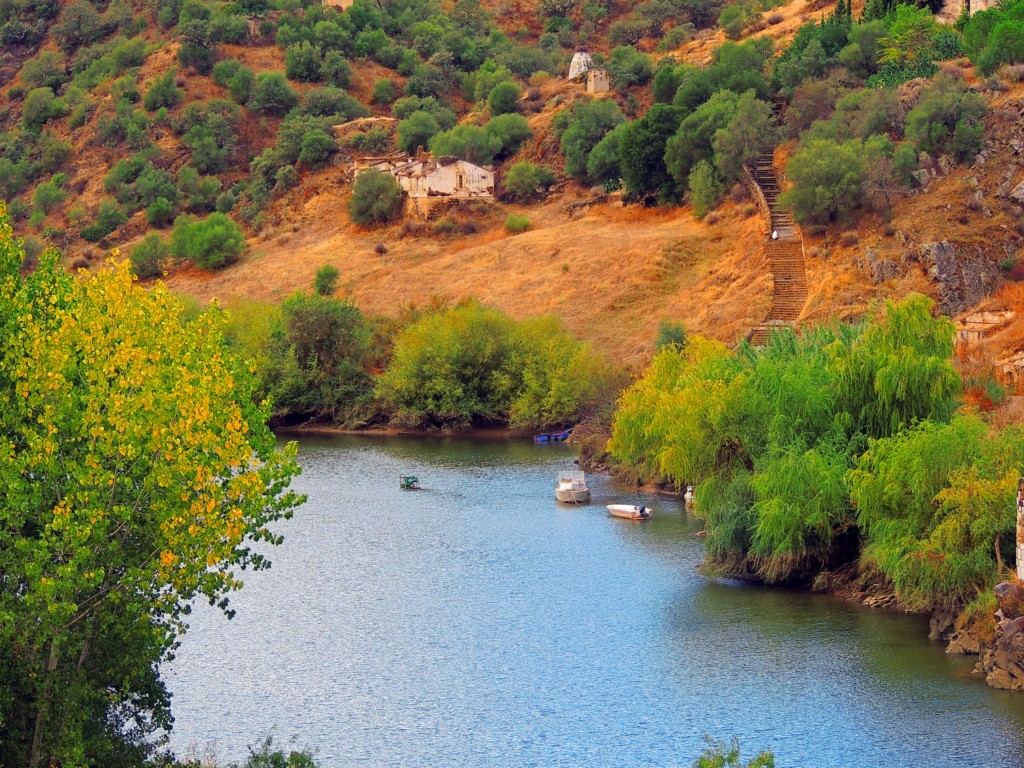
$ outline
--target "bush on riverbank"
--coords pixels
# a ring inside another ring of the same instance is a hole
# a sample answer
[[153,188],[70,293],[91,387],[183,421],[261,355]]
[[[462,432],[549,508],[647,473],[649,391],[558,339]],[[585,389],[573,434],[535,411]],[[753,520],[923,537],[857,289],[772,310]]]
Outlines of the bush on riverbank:
[[662,349],[641,380],[623,394],[609,447],[614,458],[648,477],[660,476],[678,485],[695,484],[697,507],[707,522],[709,555],[732,571],[755,576],[767,582],[797,582],[858,559],[877,568],[892,581],[899,599],[922,608],[951,600],[961,607],[997,581],[998,557],[1012,558],[1015,469],[1024,459],[1024,433],[1017,427],[995,433],[975,415],[953,415],[960,393],[960,379],[952,364],[954,329],[949,319],[931,317],[931,300],[914,295],[903,302],[876,308],[862,326],[826,325],[797,336],[791,330],[775,334],[764,351],[744,346],[734,353],[717,342],[694,336],[687,347]]
[[501,312],[470,301],[460,306],[422,317],[397,335],[392,363],[378,382],[378,395],[405,424],[446,428],[488,423],[507,423],[515,427],[569,424],[577,416],[592,394],[600,363],[587,346],[576,341],[554,317],[536,317],[516,323]]

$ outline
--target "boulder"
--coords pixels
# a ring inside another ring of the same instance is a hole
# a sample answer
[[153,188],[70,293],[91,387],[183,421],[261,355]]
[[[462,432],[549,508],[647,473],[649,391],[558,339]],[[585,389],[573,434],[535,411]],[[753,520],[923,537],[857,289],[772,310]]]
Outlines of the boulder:
[[942,314],[954,316],[988,296],[996,286],[1001,274],[997,257],[976,248],[971,251],[958,252],[956,247],[949,240],[923,244],[918,251],[919,259],[924,266],[928,276],[937,286],[939,298],[939,309]]
[[1024,180],[1021,180],[1008,194],[1009,199],[1021,204],[1024,204]]

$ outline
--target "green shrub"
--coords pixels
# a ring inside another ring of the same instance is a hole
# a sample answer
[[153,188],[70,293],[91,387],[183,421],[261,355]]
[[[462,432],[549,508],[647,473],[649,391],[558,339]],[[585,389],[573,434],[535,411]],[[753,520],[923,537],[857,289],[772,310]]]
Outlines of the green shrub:
[[255,112],[260,113],[280,116],[285,114],[298,104],[298,97],[296,93],[287,82],[284,75],[279,72],[263,72],[256,76],[248,101],[248,107]]
[[498,159],[503,159],[515,154],[526,140],[532,137],[533,133],[525,117],[518,114],[504,114],[493,118],[485,125],[484,131],[499,142],[495,155]]
[[153,226],[160,228],[164,228],[170,225],[174,218],[175,212],[173,204],[166,198],[161,197],[153,201],[146,210],[146,217],[148,222]]
[[386,79],[378,79],[374,84],[372,95],[372,101],[376,104],[390,104],[395,100],[396,92],[393,81]]
[[55,97],[53,90],[47,87],[32,89],[26,97],[22,109],[22,124],[26,130],[38,132],[46,122],[52,119],[61,117],[67,114],[68,108],[64,101]]
[[168,248],[166,243],[159,235],[149,234],[141,242],[132,249],[130,256],[131,270],[137,277],[145,279],[159,276],[163,274],[168,254]]
[[707,213],[716,207],[725,187],[715,168],[707,159],[699,161],[693,168],[689,176],[689,186],[693,208],[693,212],[696,218],[703,219]]
[[101,202],[94,222],[82,229],[81,235],[86,241],[97,242],[109,234],[126,221],[127,217],[116,202],[108,199]]
[[146,110],[151,112],[163,107],[172,108],[183,99],[183,92],[175,86],[176,71],[171,69],[154,81],[144,97],[143,105]]
[[530,226],[530,222],[527,217],[514,214],[509,214],[504,225],[506,231],[511,234],[519,234],[528,230]]
[[370,169],[362,172],[355,179],[352,196],[349,205],[349,213],[352,220],[359,225],[371,225],[387,223],[401,218],[404,206],[405,194],[395,179],[391,175]]
[[969,92],[964,82],[948,77],[940,77],[923,93],[917,106],[906,117],[906,137],[917,145],[918,150],[932,154],[947,153],[962,161],[972,158],[980,151],[984,127],[982,119],[987,109],[985,100],[981,95]]
[[65,178],[62,173],[52,179],[38,186],[34,194],[33,202],[36,210],[46,213],[55,207],[63,203],[66,197],[66,193],[60,188]]
[[437,133],[430,142],[430,148],[435,156],[454,156],[479,165],[491,165],[495,156],[502,148],[502,140],[483,128],[469,125],[458,125],[450,130]]
[[340,272],[337,268],[331,265],[327,264],[318,269],[315,275],[314,284],[314,289],[319,296],[332,296],[336,290]]
[[310,168],[323,168],[338,149],[335,141],[322,130],[316,129],[305,134],[302,141],[301,150],[298,158],[299,162]]
[[494,86],[487,98],[487,102],[492,116],[502,115],[514,112],[521,93],[520,87],[514,81],[503,81]]
[[609,132],[624,121],[624,116],[616,103],[609,99],[594,99],[577,102],[572,108],[571,113],[563,112],[566,116],[564,129],[561,134],[560,145],[566,160],[565,165],[566,173],[580,181],[587,182],[599,181],[588,174],[587,165],[591,151]]
[[517,162],[507,172],[503,181],[504,186],[509,195],[514,199],[524,202],[540,197],[546,192],[545,188],[551,185],[555,179],[553,172],[549,169],[527,162]]
[[440,125],[430,113],[421,110],[412,113],[398,124],[397,133],[397,144],[400,150],[411,154],[416,152],[419,148],[429,146],[432,138],[440,132]]
[[609,75],[616,88],[627,88],[634,85],[641,85],[646,83],[652,78],[653,68],[649,57],[630,46],[619,46],[612,50],[607,66]]
[[47,87],[56,92],[68,79],[67,74],[67,61],[61,54],[55,51],[41,51],[35,58],[25,62],[20,72],[20,77],[23,83],[30,89],[42,87]]
[[239,226],[222,213],[212,213],[205,219],[197,219],[191,216],[182,215],[175,220],[171,243],[171,252],[177,259],[191,261],[202,269],[218,269],[234,263],[246,249],[245,238]]
[[227,88],[233,78],[243,66],[237,59],[224,59],[216,63],[212,69],[211,76],[216,85]]

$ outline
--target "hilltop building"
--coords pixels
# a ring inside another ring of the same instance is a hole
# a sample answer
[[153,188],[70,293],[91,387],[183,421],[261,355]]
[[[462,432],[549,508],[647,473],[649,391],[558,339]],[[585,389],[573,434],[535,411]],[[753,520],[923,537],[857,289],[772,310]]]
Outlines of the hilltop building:
[[452,156],[444,156],[434,159],[424,156],[414,158],[404,154],[357,160],[354,166],[354,176],[365,170],[372,169],[392,175],[409,197],[409,207],[412,213],[429,218],[432,211],[442,202],[469,200],[489,201],[494,199],[495,178],[493,170]]
[[570,81],[574,81],[582,79],[593,66],[593,60],[590,54],[586,48],[579,48],[574,54],[570,64],[568,79]]
[[609,92],[610,88],[610,80],[606,69],[602,68],[592,68],[586,72],[586,92],[596,94]]

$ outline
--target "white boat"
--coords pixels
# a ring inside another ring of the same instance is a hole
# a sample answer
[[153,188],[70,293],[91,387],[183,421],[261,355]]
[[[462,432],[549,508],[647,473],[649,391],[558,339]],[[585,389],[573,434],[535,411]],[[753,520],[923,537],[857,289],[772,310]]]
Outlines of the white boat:
[[557,479],[555,489],[555,496],[558,501],[568,503],[588,503],[591,499],[591,493],[586,484],[585,472],[578,470],[560,472]]
[[615,504],[606,506],[609,516],[628,520],[641,521],[649,519],[652,513],[650,509],[643,506],[636,505]]

